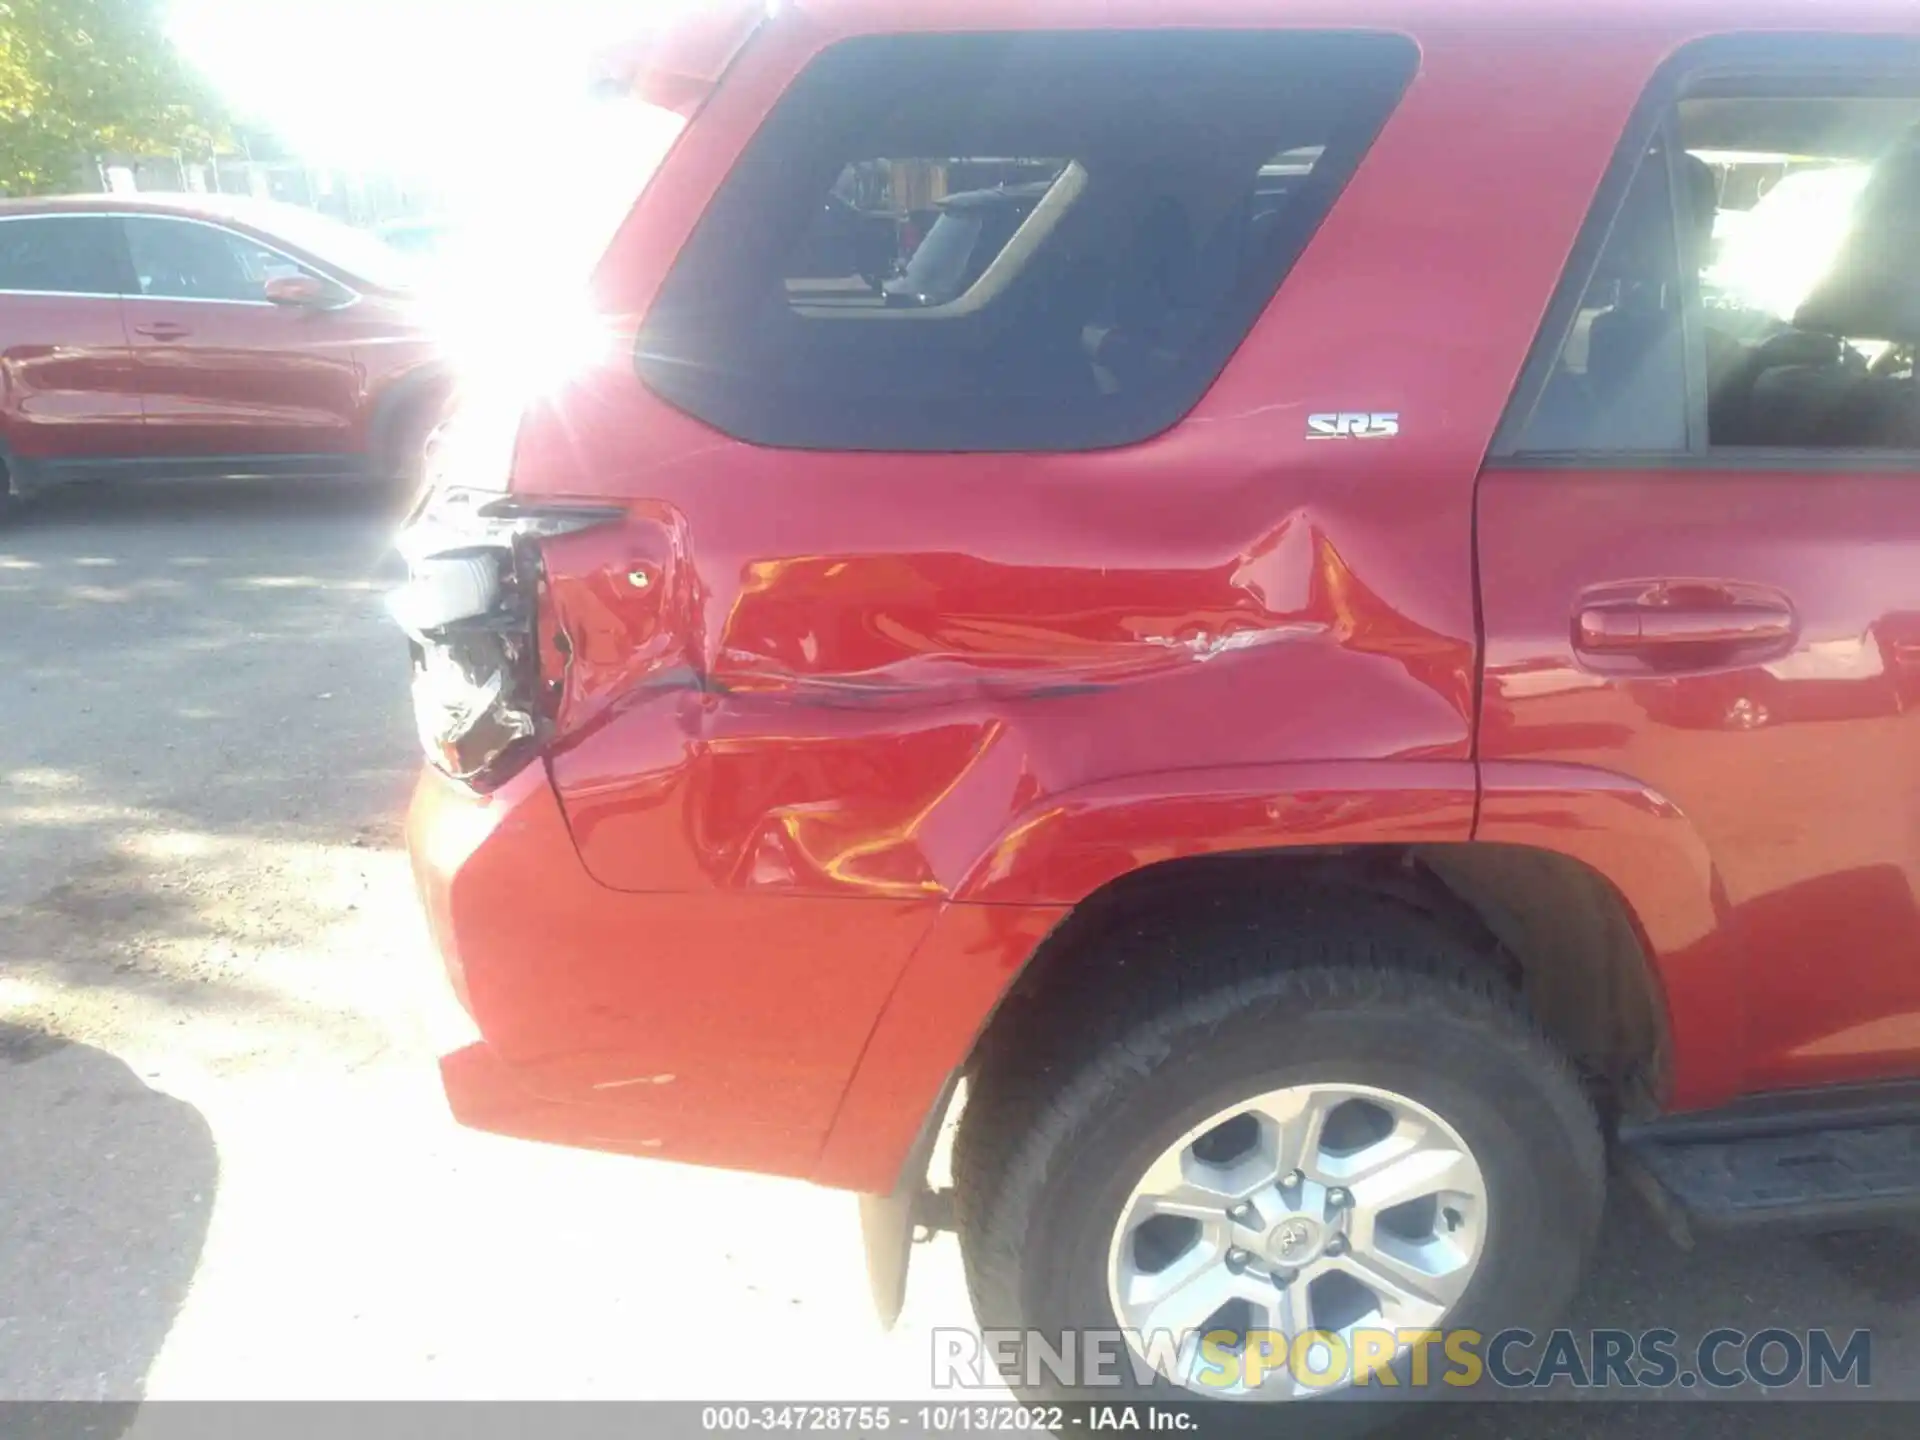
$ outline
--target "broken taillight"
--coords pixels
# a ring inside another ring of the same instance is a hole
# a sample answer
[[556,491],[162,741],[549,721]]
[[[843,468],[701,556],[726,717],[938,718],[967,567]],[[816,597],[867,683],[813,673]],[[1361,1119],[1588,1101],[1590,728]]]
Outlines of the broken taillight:
[[490,473],[477,473],[451,461],[473,458],[457,437],[437,436],[428,453],[428,486],[395,544],[408,565],[408,581],[386,598],[389,612],[409,638],[413,659],[412,695],[417,731],[428,760],[452,777],[489,789],[537,753],[547,715],[542,699],[536,634],[542,574],[537,540],[617,520],[625,512],[604,506],[518,503],[504,492],[504,475],[496,489]]

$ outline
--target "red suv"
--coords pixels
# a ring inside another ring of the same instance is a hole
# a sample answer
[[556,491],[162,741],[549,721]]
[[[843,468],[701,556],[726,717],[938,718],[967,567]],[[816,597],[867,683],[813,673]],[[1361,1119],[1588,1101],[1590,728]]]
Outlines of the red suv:
[[[910,1219],[956,1224],[980,1323],[1050,1336],[1118,1327],[1171,1392],[1303,1395],[1326,1378],[1150,1348],[1152,1337],[1540,1325],[1572,1294],[1595,1233],[1612,1152],[1678,1227],[1856,1216],[1920,1200],[1920,730],[1920,378],[1920,20],[1905,2],[1533,4],[1193,0],[1170,29],[1162,0],[810,0],[716,12],[663,36],[627,80],[680,131],[595,272],[606,352],[517,415],[458,420],[437,455],[396,610],[411,635],[428,771],[411,814],[413,860],[438,944],[480,1038],[443,1062],[456,1115],[508,1135],[800,1176],[864,1192],[879,1299],[897,1306]],[[1044,188],[960,292],[901,307],[852,263],[795,274],[832,204],[906,216],[1003,184]],[[951,1192],[926,1198],[930,1144],[961,1090]],[[1765,204],[1788,182],[1819,204]]]
[[203,476],[406,476],[416,470],[421,447],[447,400],[449,370],[411,293],[408,262],[373,237],[299,207],[228,197],[90,196],[0,202],[0,509],[11,499],[66,480]]

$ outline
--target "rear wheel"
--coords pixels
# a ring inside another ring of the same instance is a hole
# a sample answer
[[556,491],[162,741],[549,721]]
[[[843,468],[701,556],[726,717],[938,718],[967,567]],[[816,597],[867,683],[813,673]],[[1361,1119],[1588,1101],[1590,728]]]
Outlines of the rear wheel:
[[[1222,1331],[1292,1337],[1320,1332],[1347,1335],[1362,1324],[1395,1331],[1436,1328],[1466,1292],[1485,1250],[1487,1180],[1471,1150],[1447,1121],[1418,1100],[1368,1085],[1306,1083],[1259,1094],[1224,1107],[1178,1138],[1151,1162],[1124,1202],[1111,1234],[1107,1264],[1108,1298],[1123,1329],[1141,1334]],[[1244,1341],[1235,1375],[1208,1376],[1197,1349],[1188,1372],[1167,1377],[1203,1394],[1211,1389],[1237,1397],[1265,1389],[1266,1377],[1245,1364]],[[1315,1355],[1321,1374],[1285,1377],[1288,1390],[1306,1396],[1323,1387],[1332,1355]]]
[[[1047,1058],[989,1053],[955,1149],[956,1204],[970,1289],[982,1329],[1036,1333],[1057,1353],[1066,1335],[1114,1332],[1120,1390],[1256,1401],[1380,1393],[1380,1383],[1355,1385],[1355,1357],[1395,1366],[1402,1398],[1414,1351],[1401,1332],[1548,1325],[1573,1292],[1598,1225],[1605,1173],[1598,1122],[1571,1069],[1505,990],[1478,975],[1446,938],[1397,921],[1301,944],[1310,962],[1345,949],[1353,964],[1274,965],[1271,953],[1219,956],[1190,966],[1164,955],[1158,979]],[[1058,1400],[1076,1389],[1028,1358],[1006,1380],[1030,1400]],[[1382,968],[1381,958],[1419,951],[1421,963]],[[1448,1369],[1442,1349],[1433,1349],[1430,1384]]]

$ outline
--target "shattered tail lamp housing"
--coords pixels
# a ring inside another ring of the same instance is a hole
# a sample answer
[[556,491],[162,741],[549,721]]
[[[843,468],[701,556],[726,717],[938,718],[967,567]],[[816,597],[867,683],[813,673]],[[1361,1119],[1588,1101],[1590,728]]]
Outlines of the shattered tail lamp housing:
[[537,751],[543,724],[536,630],[541,563],[535,540],[617,520],[623,512],[603,507],[524,506],[497,492],[437,488],[426,496],[395,544],[408,563],[409,580],[386,598],[389,613],[409,638],[413,656],[412,698],[418,735],[429,761],[449,775],[482,789],[497,784]]

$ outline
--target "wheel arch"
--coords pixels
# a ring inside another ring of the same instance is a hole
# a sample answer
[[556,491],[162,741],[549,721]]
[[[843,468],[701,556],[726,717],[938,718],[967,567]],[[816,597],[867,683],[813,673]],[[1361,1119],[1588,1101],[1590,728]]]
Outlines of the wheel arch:
[[[1562,775],[1506,775],[1495,827],[1532,843],[1471,839],[1485,818],[1482,795],[1463,826],[1437,824],[1458,799],[1449,766],[1423,767],[1442,784],[1422,797],[1404,792],[1386,810],[1417,819],[1386,822],[1380,808],[1323,801],[1306,811],[1284,804],[1278,813],[1311,813],[1334,822],[1370,814],[1371,839],[1206,849],[1231,835],[1192,834],[1187,852],[1128,865],[1071,817],[1115,808],[1125,787],[1104,787],[1050,819],[1029,816],[984,853],[968,882],[989,892],[1023,870],[1007,857],[1065,856],[1079,875],[1111,872],[1072,903],[949,903],[912,957],[871,1035],[815,1166],[815,1181],[868,1192],[861,1214],[874,1301],[883,1325],[892,1325],[903,1303],[913,1226],[959,1077],[1023,1048],[1023,1036],[1074,1023],[1075,1008],[1113,976],[1101,966],[1108,938],[1142,924],[1284,925],[1288,899],[1308,890],[1335,903],[1408,906],[1466,943],[1473,955],[1521,995],[1551,1038],[1572,1058],[1609,1120],[1659,1109],[1674,1090],[1671,1000],[1641,918],[1613,876],[1562,848],[1579,830],[1546,822],[1569,809],[1568,795],[1593,799]],[[1219,810],[1189,793],[1181,803],[1163,802],[1157,820],[1132,819],[1130,857],[1173,844],[1166,831]],[[1675,810],[1635,801],[1630,787],[1616,787],[1595,803],[1629,802],[1635,815],[1658,818],[1670,839]],[[1688,876],[1661,871],[1684,895]],[[1251,784],[1226,789],[1243,806]],[[1028,895],[1050,893],[1036,879]],[[1048,827],[1059,844],[1038,841]]]
[[812,1175],[821,1183],[883,1195],[894,1190],[924,1117],[951,1076],[966,1064],[1020,976],[1062,944],[1054,930],[1079,924],[1072,917],[1128,876],[1177,859],[1198,860],[1275,847],[1297,855],[1312,847],[1470,836],[1477,788],[1471,762],[1449,761],[1337,761],[1163,771],[1118,778],[1048,796],[965,844],[945,885],[946,903],[905,964],[856,1064]]
[[911,1165],[914,1136],[952,1074],[985,1063],[1018,1013],[1063,1006],[1100,984],[1101,943],[1119,925],[1284,924],[1283,897],[1309,888],[1340,903],[1409,905],[1473,944],[1476,954],[1519,989],[1618,1114],[1645,1114],[1671,1102],[1674,1088],[1674,1020],[1668,982],[1634,900],[1608,868],[1562,849],[1553,828],[1505,827],[1528,838],[1518,843],[1475,841],[1473,767],[1449,762],[1358,763],[1227,772],[1188,771],[1097,786],[1052,800],[1044,811],[1024,816],[987,847],[908,962],[851,1078],[813,1175],[820,1182],[887,1194]]
[[1382,904],[1412,912],[1463,945],[1483,968],[1520,993],[1537,1020],[1589,1080],[1605,1112],[1642,1117],[1659,1109],[1669,1089],[1670,1025],[1665,991],[1630,905],[1608,878],[1574,858],[1539,847],[1512,844],[1422,843],[1275,848],[1161,862],[1123,875],[1076,906],[1034,951],[987,1018],[967,1059],[968,1068],[990,1062],[1007,1044],[1008,1027],[1052,1024],[1113,978],[1101,956],[1118,933],[1199,936],[1194,948],[1203,951],[1207,932],[1283,931],[1304,911],[1362,914]]

